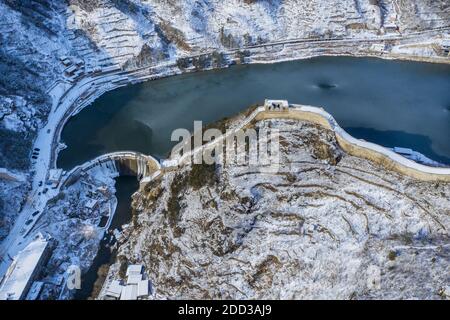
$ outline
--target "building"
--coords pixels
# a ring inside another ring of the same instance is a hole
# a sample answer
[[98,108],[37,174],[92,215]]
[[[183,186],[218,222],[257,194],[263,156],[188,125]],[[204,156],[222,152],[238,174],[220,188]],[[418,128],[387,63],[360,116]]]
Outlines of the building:
[[105,293],[106,296],[118,299],[120,298],[122,291],[124,287],[118,280],[113,280],[108,286]]
[[96,190],[97,192],[103,194],[101,195],[107,196],[107,197],[111,195],[111,193],[107,186],[98,186]]
[[289,107],[288,101],[286,100],[272,100],[266,99],[264,104],[266,112],[267,111],[288,111]]
[[128,285],[124,287],[121,293],[120,300],[137,300],[137,285]]
[[[49,241],[40,232],[33,241],[29,243],[26,247],[15,256],[12,263],[8,269],[4,279],[0,288],[0,300],[20,300],[25,299],[34,279],[39,273],[43,265],[49,256],[50,251]],[[36,291],[39,288],[35,288]]]
[[130,300],[135,300],[148,297],[150,293],[150,281],[142,278],[144,277],[143,270],[143,265],[129,265],[126,272],[127,279],[125,285],[122,284],[122,280],[114,280],[109,283],[104,292],[105,299],[111,299]]
[[70,58],[66,56],[62,56],[61,58],[60,56],[60,61],[62,62],[64,66],[68,66],[72,64],[72,62]]
[[149,294],[149,280],[142,280],[138,282],[137,287],[137,297],[139,298],[143,297],[147,297]]
[[81,59],[76,59],[75,61],[75,65],[77,65],[79,67],[83,65],[84,65],[84,61]]
[[133,274],[136,274],[141,275],[143,267],[141,266],[143,265],[129,265],[127,269],[126,274],[127,277]]
[[137,274],[131,273],[133,274],[129,274],[127,280],[127,285],[133,284],[136,285],[142,280],[142,274]]
[[65,69],[65,71],[64,71],[67,76],[71,76],[75,75],[75,73],[78,69],[79,68],[75,65],[71,65],[71,66]]
[[395,22],[389,22],[384,25],[384,28],[385,32],[389,34],[390,33],[396,33],[400,30],[399,29]]
[[392,14],[385,18],[383,25],[383,26],[385,33],[386,33],[390,34],[399,32],[399,28],[397,24],[398,19],[397,14]]

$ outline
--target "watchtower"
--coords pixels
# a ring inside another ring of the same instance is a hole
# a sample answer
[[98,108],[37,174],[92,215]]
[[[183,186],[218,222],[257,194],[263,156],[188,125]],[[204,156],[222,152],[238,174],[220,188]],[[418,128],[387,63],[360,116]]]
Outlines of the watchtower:
[[266,99],[264,104],[266,112],[267,111],[288,111],[289,107],[288,101],[286,100],[272,100]]

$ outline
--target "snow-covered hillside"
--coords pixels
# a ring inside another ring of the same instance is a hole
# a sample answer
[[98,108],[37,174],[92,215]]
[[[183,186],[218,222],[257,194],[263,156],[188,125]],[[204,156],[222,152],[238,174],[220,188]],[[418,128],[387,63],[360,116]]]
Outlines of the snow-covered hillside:
[[121,240],[116,264],[110,270],[109,279],[123,280],[121,264],[143,264],[152,283],[154,299],[353,299],[387,298],[392,299],[439,299],[448,282],[448,236],[450,197],[448,183],[421,182],[396,174],[370,162],[347,154],[339,147],[332,132],[310,123],[291,120],[265,120],[255,123],[259,129],[270,128],[280,130],[281,166],[279,172],[267,172],[238,164],[212,165],[187,165],[151,182],[134,195],[133,207],[136,211],[133,221],[124,232],[128,235]]

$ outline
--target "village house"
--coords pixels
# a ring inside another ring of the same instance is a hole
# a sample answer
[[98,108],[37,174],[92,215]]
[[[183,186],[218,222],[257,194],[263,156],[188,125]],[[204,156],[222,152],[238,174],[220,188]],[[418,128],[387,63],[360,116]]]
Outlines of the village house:
[[267,111],[288,111],[289,107],[288,101],[286,100],[272,100],[266,99],[264,104],[266,112]]

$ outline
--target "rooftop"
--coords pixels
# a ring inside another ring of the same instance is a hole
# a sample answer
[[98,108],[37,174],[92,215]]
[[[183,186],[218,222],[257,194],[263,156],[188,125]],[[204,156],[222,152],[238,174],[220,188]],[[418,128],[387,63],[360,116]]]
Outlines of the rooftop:
[[93,209],[97,206],[98,202],[99,201],[94,199],[90,199],[86,202],[85,207],[89,209]]
[[142,274],[139,273],[139,274],[132,273],[128,275],[127,284],[138,284],[142,279]]
[[137,300],[137,285],[127,285],[127,286],[123,288],[122,293],[120,297],[120,300]]
[[19,300],[24,298],[38,269],[39,265],[42,261],[48,247],[48,241],[40,234],[21,251],[17,255],[8,270],[3,283],[0,289],[0,300]]
[[139,297],[148,296],[149,294],[149,280],[140,280],[137,285],[137,296]]
[[109,285],[106,291],[106,295],[118,298],[121,296],[122,289],[125,287],[120,284],[120,281],[116,280],[113,280]]
[[131,274],[141,274],[142,272],[142,265],[129,265],[127,269],[126,274],[128,277]]

